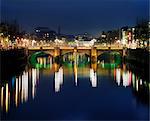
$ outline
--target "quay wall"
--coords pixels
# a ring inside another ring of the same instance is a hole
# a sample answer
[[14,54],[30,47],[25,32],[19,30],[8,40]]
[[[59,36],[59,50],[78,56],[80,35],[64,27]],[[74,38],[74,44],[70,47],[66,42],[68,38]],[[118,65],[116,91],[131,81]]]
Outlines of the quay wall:
[[22,48],[23,49],[18,49],[2,50],[0,52],[0,61],[1,59],[0,64],[0,80],[7,80],[11,79],[12,76],[15,75],[21,71],[19,70],[24,70],[25,66],[27,62],[27,59],[26,50]]
[[130,62],[134,64],[140,64],[147,65],[148,67],[149,63],[149,59],[150,55],[149,51],[145,49],[138,48],[136,49],[127,49],[127,52],[126,61]]
[[132,70],[134,73],[139,75],[140,74],[143,79],[149,81],[150,81],[149,79],[150,75],[149,74],[149,68],[150,68],[149,64],[149,60],[150,54],[148,50],[144,49],[128,49],[127,52],[127,56],[125,58],[125,62],[128,68]]

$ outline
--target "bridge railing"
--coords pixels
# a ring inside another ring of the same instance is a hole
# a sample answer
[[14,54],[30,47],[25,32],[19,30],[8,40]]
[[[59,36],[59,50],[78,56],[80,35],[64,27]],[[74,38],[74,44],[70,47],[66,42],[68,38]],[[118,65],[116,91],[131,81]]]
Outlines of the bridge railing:
[[[71,48],[72,49],[76,46],[64,45],[59,46],[57,45],[49,45],[51,46],[46,45],[44,46],[29,46],[28,49],[42,49],[40,48],[45,49],[54,49],[56,47],[60,47],[62,49],[66,49]],[[88,46],[77,46],[78,49],[89,49],[93,47],[96,47],[98,49],[117,49],[115,50],[119,49],[123,49],[123,46],[111,45],[111,46],[97,45],[93,45],[95,46],[90,47],[92,46],[86,47]]]
[[93,46],[99,49],[123,49],[123,46],[121,45],[116,45],[114,44],[110,45],[105,45],[101,44]]

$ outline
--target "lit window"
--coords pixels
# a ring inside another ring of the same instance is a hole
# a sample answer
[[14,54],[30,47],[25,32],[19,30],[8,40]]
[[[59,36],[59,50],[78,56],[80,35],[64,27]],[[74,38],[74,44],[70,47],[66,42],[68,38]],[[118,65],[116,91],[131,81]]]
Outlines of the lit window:
[[40,30],[36,30],[36,32],[40,32]]

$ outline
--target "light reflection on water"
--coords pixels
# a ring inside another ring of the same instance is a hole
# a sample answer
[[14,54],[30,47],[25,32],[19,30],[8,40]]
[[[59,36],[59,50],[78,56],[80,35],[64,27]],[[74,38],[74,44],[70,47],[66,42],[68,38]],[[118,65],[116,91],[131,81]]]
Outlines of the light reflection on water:
[[[31,68],[33,69],[31,69],[27,72],[28,71],[24,71],[23,74],[18,77],[12,78],[12,81],[8,82],[7,83],[2,85],[1,90],[1,109],[7,113],[10,108],[11,107],[9,102],[11,102],[11,104],[16,106],[17,108],[22,102],[22,104],[28,101],[29,95],[30,94],[32,94],[32,98],[34,99],[36,92],[36,87],[38,83],[39,79],[39,70],[37,69]],[[31,86],[29,83],[30,80],[31,79],[32,87]],[[28,92],[31,91],[32,93]],[[29,77],[30,75],[30,78]],[[31,78],[32,77],[32,80]]]
[[[48,72],[48,75],[54,75],[53,82],[54,80],[54,86],[52,85],[48,88],[53,88],[54,93],[62,93],[64,92],[60,89],[64,86],[65,86],[64,82],[67,81],[63,79],[66,77],[73,76],[74,80],[74,86],[78,86],[81,80],[80,81],[77,79],[82,78],[89,78],[85,81],[89,81],[92,87],[97,88],[95,87],[100,88],[99,85],[101,85],[101,81],[98,77],[106,77],[110,75],[112,77],[117,86],[122,87],[122,86],[125,88],[130,87],[135,91],[138,93],[139,89],[145,88],[149,88],[149,84],[146,81],[139,77],[131,71],[126,69],[126,65],[124,64],[122,69],[120,66],[112,69],[105,69],[103,63],[93,63],[84,67],[80,67],[80,65],[77,61],[77,59],[76,58],[71,67],[64,66],[63,64],[52,63],[52,58],[48,59],[48,63],[46,58],[38,58],[38,62],[45,67],[47,63],[51,65],[50,68],[45,69],[47,74]],[[3,113],[7,113],[10,111],[11,114],[11,107],[13,110],[14,106],[19,109],[19,105],[26,103],[29,100],[34,100],[36,96],[38,87],[43,80],[41,80],[40,76],[42,71],[38,68],[28,68],[30,69],[24,71],[21,75],[17,77],[13,77],[12,80],[5,83],[1,86],[1,110]]]

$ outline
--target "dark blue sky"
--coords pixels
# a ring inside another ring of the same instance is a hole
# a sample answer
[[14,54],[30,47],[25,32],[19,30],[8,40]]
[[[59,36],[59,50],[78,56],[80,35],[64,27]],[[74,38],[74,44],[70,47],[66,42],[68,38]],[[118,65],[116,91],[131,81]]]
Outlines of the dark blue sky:
[[17,19],[17,20],[21,26],[22,29],[28,31],[33,31],[34,28],[38,26],[46,26],[57,31],[57,29],[59,25],[61,26],[61,30],[63,33],[76,34],[81,33],[88,32],[92,34],[97,34],[103,30],[109,30],[113,29],[127,25],[135,25],[137,17],[142,18],[149,18],[149,0],[1,0],[2,21],[3,19],[11,21],[12,20]]

